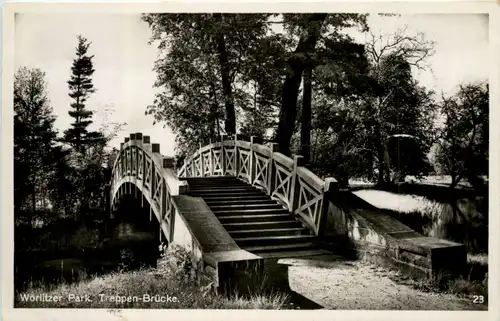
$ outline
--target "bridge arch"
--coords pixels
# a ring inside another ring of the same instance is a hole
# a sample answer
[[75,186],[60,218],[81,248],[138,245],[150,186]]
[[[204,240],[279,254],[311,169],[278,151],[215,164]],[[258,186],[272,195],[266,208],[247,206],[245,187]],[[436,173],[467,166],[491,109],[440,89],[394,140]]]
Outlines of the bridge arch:
[[137,190],[141,195],[141,203],[147,202],[150,209],[150,219],[154,215],[159,223],[160,229],[160,238],[164,238],[169,244],[173,241],[174,229],[175,212],[172,197],[187,192],[187,183],[179,180],[174,171],[174,159],[171,157],[164,157],[160,152],[160,145],[155,143],[151,144],[149,136],[143,136],[142,133],[134,133],[127,137],[121,146],[118,156],[115,160],[113,165],[110,190],[111,218],[118,207],[121,197],[125,195],[132,195],[137,196]]

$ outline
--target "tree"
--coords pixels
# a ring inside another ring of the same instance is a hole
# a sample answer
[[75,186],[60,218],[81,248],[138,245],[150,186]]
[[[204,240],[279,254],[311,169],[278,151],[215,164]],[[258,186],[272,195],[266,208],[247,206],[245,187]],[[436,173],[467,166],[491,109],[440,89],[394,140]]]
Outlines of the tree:
[[438,141],[437,159],[437,165],[441,167],[444,173],[449,174],[452,180],[450,188],[455,188],[462,179],[466,179],[477,189],[484,191],[485,187],[481,176],[488,175],[489,143],[489,85],[484,82],[481,83],[460,85],[458,93],[449,97],[444,97],[441,108],[446,120]]
[[67,113],[75,120],[71,125],[72,127],[68,129],[64,132],[64,141],[72,146],[78,154],[84,154],[88,145],[93,144],[102,140],[102,136],[97,132],[89,132],[87,127],[93,123],[91,119],[93,112],[87,109],[85,104],[92,93],[96,91],[92,83],[92,76],[95,71],[92,60],[94,56],[87,55],[88,50],[91,43],[80,34],[78,37],[78,45],[76,48],[76,57],[73,61],[71,79],[67,82],[70,90],[69,96],[75,101],[71,105],[72,110]]
[[93,220],[93,218],[87,214],[99,210],[103,214],[106,207],[107,195],[109,195],[109,182],[111,179],[111,172],[112,168],[109,167],[109,160],[115,153],[114,149],[109,147],[109,142],[116,137],[126,123],[118,123],[110,121],[110,116],[114,111],[113,106],[104,106],[101,110],[102,125],[96,132],[101,138],[88,147],[84,156],[80,158],[79,166],[76,171],[77,176],[75,182],[78,198],[77,211],[85,214],[84,218]]
[[391,162],[391,158],[388,146],[389,139],[394,135],[401,134],[411,135],[417,139],[420,150],[420,158],[423,160],[435,137],[435,123],[436,109],[432,97],[434,93],[419,85],[413,78],[412,69],[426,69],[426,59],[433,54],[433,43],[425,39],[425,34],[409,35],[406,29],[399,29],[395,33],[384,36],[371,33],[365,47],[371,65],[369,74],[371,86],[370,90],[362,96],[362,105],[366,111],[364,117],[372,134],[378,166],[378,183],[384,185],[400,179],[406,174],[399,164],[400,159]]
[[[316,44],[323,39],[339,41],[348,39],[347,35],[340,33],[342,29],[354,26],[360,24],[366,29],[366,15],[350,14],[320,14],[284,14],[285,27],[290,33],[300,35],[294,52],[287,58],[286,74],[282,89],[281,104],[279,120],[276,136],[276,140],[282,153],[291,154],[290,145],[291,138],[294,132],[297,113],[297,101],[299,92],[299,88],[304,71],[307,70],[307,77],[310,73],[308,69],[312,69],[314,64],[316,49]],[[311,96],[308,89],[304,101],[305,112],[304,123],[307,128],[309,122],[308,115]],[[307,145],[308,137],[305,137],[304,144]],[[310,132],[305,128],[305,135]]]
[[[36,212],[41,205],[46,204],[47,196],[47,187],[52,171],[51,152],[54,146],[57,133],[53,128],[55,119],[47,96],[45,74],[39,69],[30,69],[23,67],[16,72],[14,80],[14,185],[15,205],[16,209],[23,210],[28,209],[32,212]],[[26,203],[28,196],[30,205]]]
[[146,113],[154,116],[156,122],[164,122],[176,133],[178,148],[185,154],[192,152],[199,144],[223,133],[230,134],[236,133],[236,110],[247,109],[251,101],[247,86],[250,80],[247,75],[254,64],[255,51],[260,47],[260,39],[265,36],[269,28],[267,22],[269,14],[146,14],[141,17],[150,27],[152,31],[151,43],[157,42],[159,57],[154,68],[158,75],[155,86],[164,90],[156,95],[154,103],[148,107]]

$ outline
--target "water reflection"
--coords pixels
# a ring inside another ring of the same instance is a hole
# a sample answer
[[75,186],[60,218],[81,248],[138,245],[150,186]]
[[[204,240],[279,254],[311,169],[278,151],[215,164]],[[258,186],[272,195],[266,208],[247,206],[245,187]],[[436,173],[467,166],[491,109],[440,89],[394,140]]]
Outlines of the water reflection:
[[101,247],[92,250],[86,249],[75,251],[62,251],[54,253],[43,251],[24,252],[20,251],[15,253],[15,291],[22,291],[31,286],[40,286],[49,287],[62,283],[71,283],[91,278],[95,276],[117,271],[138,269],[142,267],[156,267],[156,263],[160,253],[158,249],[158,241],[155,234],[135,229],[130,223],[120,223],[111,232],[110,237],[104,241]]

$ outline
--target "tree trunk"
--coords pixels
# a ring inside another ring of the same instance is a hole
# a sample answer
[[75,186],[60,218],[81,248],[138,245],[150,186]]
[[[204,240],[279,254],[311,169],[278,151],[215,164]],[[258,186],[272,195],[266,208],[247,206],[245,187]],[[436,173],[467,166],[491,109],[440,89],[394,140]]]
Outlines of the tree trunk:
[[[219,31],[216,39],[217,47],[221,76],[224,98],[226,113],[225,126],[226,134],[230,135],[235,134],[236,130],[236,124],[234,104],[234,98],[232,92],[232,88],[230,79],[230,75],[228,57],[223,31]],[[219,24],[220,29],[222,26],[222,14],[213,14]]]
[[383,163],[385,171],[386,176],[385,179],[386,182],[392,182],[390,172],[390,158],[386,141],[383,136],[382,138],[381,136],[382,141],[381,142],[383,154]]
[[301,135],[301,145],[300,152],[303,157],[306,164],[309,164],[310,160],[311,129],[311,116],[312,94],[312,67],[308,66],[304,71],[303,78],[303,101],[302,112]]
[[375,132],[376,144],[378,163],[378,184],[383,186],[391,182],[390,171],[390,159],[387,144],[382,134],[381,127],[378,122],[375,126]]
[[377,182],[380,186],[385,184],[385,178],[384,171],[385,173],[384,158],[384,152],[382,144],[382,139],[380,129],[378,123],[375,127],[376,148],[377,152],[378,164],[377,162],[378,172],[378,177]]
[[304,69],[306,68],[306,55],[310,56],[314,51],[315,46],[320,34],[321,25],[326,18],[328,14],[311,14],[309,18],[310,24],[307,31],[301,36],[298,44],[292,56],[288,59],[287,63],[288,71],[283,86],[279,121],[276,138],[280,152],[286,155],[290,155],[290,141],[294,131],[297,112],[297,99],[299,87]]

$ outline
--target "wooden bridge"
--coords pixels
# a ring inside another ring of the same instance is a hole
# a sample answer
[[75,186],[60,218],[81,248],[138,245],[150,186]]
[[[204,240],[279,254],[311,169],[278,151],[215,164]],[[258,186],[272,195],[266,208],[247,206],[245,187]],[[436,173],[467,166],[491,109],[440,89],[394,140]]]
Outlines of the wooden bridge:
[[[439,270],[451,270],[461,265],[465,254],[465,247],[459,244],[422,236],[389,216],[355,198],[352,193],[339,191],[337,181],[333,178],[322,179],[303,166],[301,156],[288,157],[276,151],[276,144],[263,145],[255,143],[253,136],[249,142],[224,136],[219,140],[201,147],[176,170],[173,158],[161,156],[159,144],[151,144],[150,137],[135,133],[126,138],[114,163],[111,184],[112,218],[123,197],[134,197],[142,203],[147,202],[150,210],[150,219],[155,216],[159,223],[161,241],[182,246],[191,252],[195,270],[212,273],[219,286],[243,275],[247,275],[246,284],[250,284],[269,268],[264,264],[265,260],[287,257],[308,256],[329,253],[325,248],[326,240],[346,239],[370,256],[375,252],[379,262],[389,262],[412,267],[426,274]],[[445,260],[452,258],[452,266]],[[255,275],[250,277],[249,270]]]

